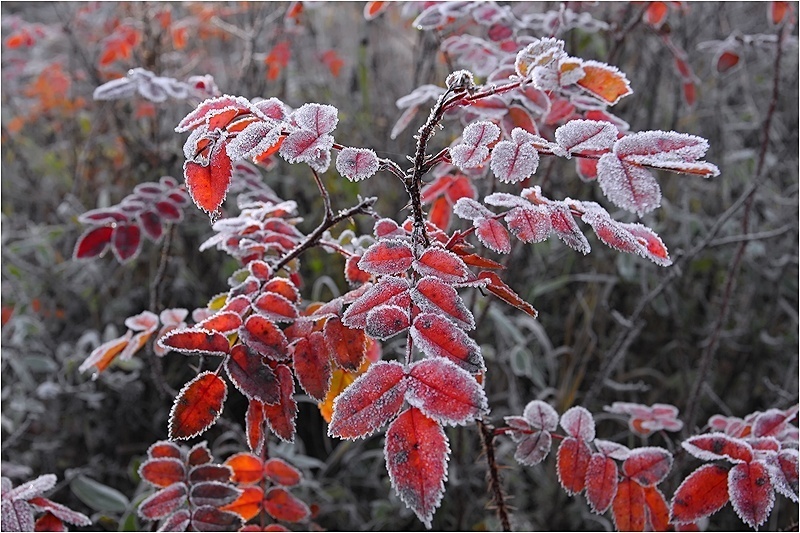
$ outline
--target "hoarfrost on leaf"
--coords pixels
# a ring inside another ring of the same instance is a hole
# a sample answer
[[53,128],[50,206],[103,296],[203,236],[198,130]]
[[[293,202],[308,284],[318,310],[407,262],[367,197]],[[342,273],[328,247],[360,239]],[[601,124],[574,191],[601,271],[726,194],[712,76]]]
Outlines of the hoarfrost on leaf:
[[586,151],[592,151],[609,150],[613,147],[618,135],[618,130],[614,125],[608,122],[589,120],[573,120],[556,129],[555,134],[556,142],[569,154]]
[[379,162],[377,156],[373,150],[364,148],[356,148],[346,147],[341,150],[337,157],[336,164],[336,168],[339,173],[351,181],[359,181],[370,177],[378,171],[379,167]]

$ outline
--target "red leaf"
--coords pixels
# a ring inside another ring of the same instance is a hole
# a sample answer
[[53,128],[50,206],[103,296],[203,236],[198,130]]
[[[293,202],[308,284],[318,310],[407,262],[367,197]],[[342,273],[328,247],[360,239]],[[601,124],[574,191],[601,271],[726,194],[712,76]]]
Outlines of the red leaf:
[[659,207],[661,200],[661,193],[659,185],[651,173],[641,166],[624,161],[611,152],[601,156],[597,166],[598,182],[603,192],[608,199],[617,206],[632,212],[635,212],[641,216]]
[[567,437],[562,442],[558,449],[557,458],[557,471],[560,483],[567,493],[571,495],[581,492],[585,486],[587,471],[591,455],[591,451],[585,441],[572,437]]
[[439,197],[434,202],[429,212],[428,217],[429,222],[433,224],[438,228],[444,231],[448,230],[452,212],[452,207],[449,200],[445,197]]
[[220,507],[234,501],[240,495],[240,491],[228,483],[224,483],[213,481],[195,483],[190,489],[189,499],[192,505],[198,506],[209,505],[215,507]]
[[245,418],[246,428],[246,436],[249,448],[255,453],[260,454],[263,448],[265,442],[264,427],[266,420],[264,412],[264,404],[256,400],[251,400],[248,405]]
[[359,181],[370,177],[378,171],[380,164],[378,158],[373,150],[362,148],[358,148],[344,147],[338,154],[336,162],[336,168],[339,173],[351,181]]
[[222,142],[217,142],[213,147],[208,165],[204,166],[192,161],[186,161],[184,165],[184,174],[187,187],[191,197],[195,204],[215,220],[219,215],[219,209],[223,202],[230,184],[232,169],[232,164]]
[[363,10],[363,15],[366,20],[371,20],[377,17],[387,9],[392,2],[384,1],[371,0],[366,3]]
[[156,213],[150,210],[146,210],[137,213],[137,217],[141,226],[146,236],[154,242],[159,240],[163,233],[163,228],[160,216]]
[[164,458],[171,458],[182,459],[180,448],[173,443],[168,441],[159,441],[150,446],[148,450],[148,456],[153,459]]
[[381,427],[398,413],[402,407],[407,384],[404,379],[405,373],[402,364],[392,361],[380,361],[374,364],[339,395],[334,402],[333,413],[328,430],[330,436],[352,439],[366,437]]
[[413,249],[406,243],[398,239],[392,239],[379,241],[368,248],[363,255],[358,264],[359,268],[372,274],[385,275],[401,274],[411,267],[414,257]]
[[371,278],[371,275],[367,272],[359,268],[358,264],[362,256],[352,255],[347,258],[345,268],[345,277],[349,284],[356,285],[368,282]]
[[225,361],[224,365],[229,377],[238,390],[250,400],[254,399],[266,404],[277,404],[280,399],[280,388],[275,375],[271,368],[263,362],[261,356],[243,344],[237,344],[232,349],[230,355]]
[[220,311],[212,316],[195,325],[195,327],[218,332],[224,334],[229,334],[237,330],[242,324],[242,319],[240,315],[233,311]]
[[777,25],[781,24],[793,10],[790,2],[784,1],[771,1],[768,6],[769,14],[769,19],[772,24]]
[[208,481],[213,481],[225,483],[229,482],[233,473],[231,469],[226,466],[210,463],[194,466],[189,473],[189,483],[198,483]]
[[263,478],[264,473],[262,460],[251,453],[244,452],[240,452],[228,458],[224,464],[233,471],[231,478],[232,481],[240,485],[247,485],[260,482]]
[[323,401],[330,386],[332,371],[330,360],[324,337],[321,332],[313,332],[307,337],[302,337],[292,347],[293,366],[295,374],[302,388],[313,398],[318,401]]
[[728,489],[731,503],[738,516],[751,527],[756,529],[766,521],[774,504],[775,496],[767,467],[762,461],[757,460],[747,463],[740,463],[733,466],[728,475]]
[[647,522],[649,531],[668,531],[670,516],[670,511],[666,501],[662,493],[654,486],[644,488],[644,494],[647,513]]
[[283,360],[288,358],[288,342],[285,335],[272,321],[265,317],[255,314],[248,317],[243,326],[238,332],[242,342],[263,356],[276,360]]
[[524,180],[536,172],[539,162],[539,155],[532,143],[534,135],[520,128],[514,128],[511,133],[512,139],[498,142],[492,152],[490,166],[494,175],[503,183],[514,183]]
[[217,419],[221,413],[227,394],[227,386],[221,378],[212,372],[203,372],[184,386],[176,398],[169,415],[169,433],[170,439],[187,439],[199,435],[210,427]]
[[520,128],[534,135],[538,135],[538,128],[533,118],[528,110],[524,107],[516,104],[508,105],[506,116],[505,114],[501,121],[501,127],[508,138],[512,135],[513,129]]
[[147,520],[155,520],[163,518],[177,511],[187,500],[187,487],[183,482],[173,484],[165,488],[160,490],[147,498],[139,505],[138,510],[139,516]]
[[273,458],[266,461],[263,468],[265,476],[274,483],[285,486],[293,486],[301,482],[302,477],[301,473],[295,468],[281,459]]
[[456,283],[466,281],[469,277],[471,273],[463,260],[454,253],[440,248],[430,247],[419,258],[413,262],[413,268],[419,273],[424,276],[434,276],[448,283]]
[[724,73],[732,69],[739,63],[740,59],[739,54],[732,50],[721,50],[715,61],[716,69],[719,73]]
[[278,322],[292,322],[298,315],[297,309],[293,303],[283,295],[272,292],[265,292],[253,302],[253,307],[261,314],[273,321]]
[[483,389],[473,376],[448,359],[434,358],[417,362],[411,365],[408,372],[406,399],[412,405],[441,424],[462,425],[479,417],[488,411],[488,403]]
[[300,298],[300,294],[297,288],[291,280],[283,278],[274,278],[265,283],[262,289],[265,292],[271,292],[279,294],[283,296],[293,303],[299,302]]
[[211,463],[213,458],[209,449],[205,441],[199,443],[192,446],[187,454],[187,463],[190,467],[200,465]]
[[230,349],[230,345],[226,336],[220,333],[202,329],[196,329],[192,328],[173,331],[161,338],[158,342],[163,348],[177,351],[189,355],[199,354],[200,355],[206,355],[223,356],[228,353]]
[[478,275],[478,279],[484,279],[489,280],[489,285],[486,286],[487,290],[507,303],[523,311],[535,319],[539,313],[529,304],[521,298],[493,272],[484,271]]
[[370,310],[367,316],[365,332],[370,336],[379,339],[385,339],[393,336],[405,330],[410,326],[409,311],[394,305],[381,305]]
[[430,528],[433,515],[443,496],[447,470],[446,466],[449,453],[448,441],[441,426],[423,414],[416,408],[412,407],[400,414],[387,430],[384,450],[388,472],[393,486],[402,501],[413,510],[426,527]]
[[770,471],[770,476],[772,484],[775,490],[795,502],[798,502],[798,451],[790,448],[779,451],[777,455],[766,460]]
[[39,517],[36,521],[34,525],[33,531],[38,532],[64,532],[69,531],[62,521],[50,512],[47,512]]
[[752,430],[753,437],[764,437],[771,436],[778,437],[786,427],[790,418],[785,412],[779,409],[769,409],[769,410],[757,416],[753,423]]
[[227,511],[223,511],[211,506],[202,506],[195,509],[192,514],[191,525],[192,529],[202,532],[219,531],[236,531],[242,526],[242,519],[238,514]]
[[279,381],[281,390],[281,394],[280,403],[273,405],[261,404],[267,423],[272,431],[282,440],[288,442],[293,442],[296,430],[295,423],[295,419],[297,415],[297,404],[293,397],[294,391],[294,380],[291,372],[287,366],[278,364],[274,371]]
[[550,213],[551,222],[552,228],[560,240],[573,249],[587,255],[590,250],[590,246],[586,238],[576,223],[569,207],[563,202],[553,202],[546,205]]
[[410,292],[412,300],[423,312],[433,313],[443,315],[464,329],[470,330],[475,328],[474,318],[458,294],[455,288],[436,277],[428,276],[419,280],[414,288]]
[[672,521],[678,523],[692,523],[717,512],[729,501],[728,484],[728,469],[716,464],[706,464],[697,469],[684,480],[674,494],[671,509]]
[[505,219],[510,231],[521,241],[527,243],[536,243],[545,241],[550,235],[552,228],[551,216],[547,209],[543,206],[535,205],[528,207],[520,207],[512,209],[505,215]]
[[[47,511],[47,515],[53,516],[59,520],[75,525],[82,526],[89,526],[93,522],[85,515],[75,511],[61,504],[52,501],[43,497],[30,498],[29,503],[35,507],[38,511]],[[46,529],[40,529],[40,531],[53,531]]]
[[207,99],[199,105],[185,117],[181,120],[179,124],[175,129],[178,133],[185,132],[207,122],[213,115],[227,108],[232,109],[236,109],[241,112],[247,111],[253,108],[245,98],[225,95],[221,97]]
[[628,457],[623,463],[623,473],[638,483],[643,486],[654,486],[665,479],[671,468],[673,460],[672,454],[668,451],[662,448],[656,447],[643,447],[632,450]]
[[306,504],[296,498],[283,488],[273,487],[265,493],[263,502],[264,508],[268,514],[277,520],[292,522],[299,522],[307,519],[310,515],[310,510]]
[[163,200],[165,201],[159,201],[154,204],[158,215],[170,222],[180,222],[183,218],[183,211],[180,209],[171,201]]
[[136,256],[141,246],[141,231],[138,225],[133,224],[127,225],[122,224],[117,226],[114,230],[111,238],[112,242],[112,250],[119,261],[123,263],[132,259]]
[[668,11],[668,7],[665,2],[655,1],[649,4],[643,16],[644,22],[655,28],[659,28],[667,18]]
[[618,485],[617,492],[612,504],[612,510],[615,526],[618,531],[644,531],[646,523],[646,514],[644,488],[640,485],[631,479],[626,477],[621,480]]
[[469,372],[475,374],[485,369],[479,346],[466,333],[450,320],[433,313],[421,313],[414,319],[411,329],[411,335],[414,343],[422,352],[429,356],[449,358],[460,367]]
[[188,509],[181,509],[167,518],[161,525],[161,529],[165,531],[171,531],[182,532],[187,530],[190,522],[190,514]]
[[600,453],[592,454],[587,467],[586,478],[586,498],[593,512],[599,514],[603,514],[611,505],[616,495],[618,484],[618,470],[615,461]]
[[480,242],[495,252],[508,254],[511,250],[510,242],[508,232],[502,224],[493,218],[482,218],[474,221],[476,228],[476,235]]
[[696,457],[708,461],[720,459],[724,458],[734,462],[749,462],[753,460],[753,450],[751,446],[743,440],[732,437],[719,433],[700,435],[691,437],[682,443],[683,448]]
[[368,312],[379,305],[388,304],[394,304],[398,301],[406,298],[411,299],[408,295],[409,284],[406,280],[392,277],[385,277],[375,285],[353,302],[342,317],[342,323],[346,326],[351,327],[362,328],[366,327],[366,320]]
[[166,487],[180,481],[183,481],[186,475],[186,470],[182,461],[175,458],[161,458],[146,460],[140,467],[138,473],[141,478],[158,487]]
[[366,335],[363,329],[356,329],[350,328],[344,325],[339,317],[332,317],[327,320],[324,326],[324,338],[330,354],[338,366],[346,370],[353,371],[357,370],[361,364],[366,354]]

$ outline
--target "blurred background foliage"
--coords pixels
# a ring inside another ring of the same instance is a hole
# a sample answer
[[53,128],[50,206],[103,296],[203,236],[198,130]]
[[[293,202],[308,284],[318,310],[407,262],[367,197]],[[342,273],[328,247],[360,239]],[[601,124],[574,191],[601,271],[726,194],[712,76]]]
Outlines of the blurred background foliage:
[[[2,474],[18,481],[52,471],[73,489],[55,492],[54,499],[94,514],[103,529],[137,529],[132,503],[142,491],[135,470],[150,443],[165,437],[170,401],[156,393],[145,356],[115,365],[95,380],[76,369],[96,345],[121,333],[124,319],[146,308],[161,249],[148,243],[135,261],[122,266],[110,256],[84,263],[71,260],[81,212],[118,203],[138,183],[181,174],[183,138],[171,129],[192,108],[185,102],[153,104],[141,99],[95,103],[93,88],[139,65],[167,77],[211,74],[223,93],[280,98],[294,108],[306,102],[331,103],[339,109],[337,139],[400,162],[414,149],[412,136],[426,112],[394,141],[388,135],[400,114],[394,102],[425,82],[442,86],[449,69],[437,47],[446,33],[416,31],[410,24],[423,5],[392,6],[376,20],[364,21],[362,3],[304,4],[299,16],[287,18],[288,3],[34,3],[2,2]],[[562,410],[580,403],[599,415],[599,436],[641,446],[618,419],[601,413],[613,401],[674,403],[685,412],[702,354],[718,333],[711,370],[696,409],[699,428],[712,413],[740,416],[772,407],[787,408],[798,399],[798,39],[784,54],[764,171],[745,225],[742,208],[726,213],[754,181],[773,89],[775,43],[741,44],[741,36],[777,34],[766,18],[767,3],[690,3],[684,12],[671,12],[667,23],[671,40],[686,52],[695,76],[696,102],[688,104],[663,37],[637,21],[643,4],[571,5],[611,24],[613,31],[563,34],[570,55],[610,62],[626,73],[635,92],[614,109],[634,130],[671,129],[707,137],[711,146],[706,159],[719,165],[723,175],[712,180],[662,173],[663,206],[643,220],[661,235],[677,264],[667,269],[592,242],[593,253],[582,257],[555,240],[512,249],[504,279],[541,312],[538,321],[488,298],[476,297],[477,315],[484,316],[476,335],[488,362],[487,390],[495,424],[538,397]],[[384,470],[381,440],[332,442],[314,403],[300,400],[299,442],[271,449],[306,470],[305,500],[318,505],[317,523],[326,528],[411,530],[423,527],[394,495]],[[510,441],[496,441],[517,529],[610,529],[609,519],[590,514],[583,500],[569,498],[558,488],[552,458],[533,469],[516,466]],[[176,229],[160,307],[200,307],[222,290],[236,265],[215,251],[197,252],[198,245],[211,233],[207,217],[193,210]],[[445,499],[434,520],[435,530],[499,529],[487,502],[484,464],[475,428],[448,429],[453,451]],[[400,184],[381,174],[356,187],[330,171],[325,176],[335,208],[351,205],[357,193],[381,197],[376,210],[388,217],[404,217],[405,196]],[[316,190],[303,168],[280,164],[263,178],[282,197],[297,201],[310,229],[320,211]],[[325,298],[345,288],[340,258],[313,250],[303,260],[304,298]],[[603,201],[596,186],[579,181],[573,165],[557,162],[539,171],[549,197]],[[223,419],[206,435],[219,460],[245,448],[241,427],[245,401],[232,395]],[[736,67],[720,74],[711,41],[738,38],[740,59]],[[174,354],[164,359],[166,381],[177,388],[192,374],[191,361]],[[767,528],[797,524],[797,509],[780,497]],[[744,527],[728,506],[712,520],[722,529]],[[512,3],[516,13],[558,10],[559,3]],[[435,150],[450,143],[462,131],[453,123],[434,138]],[[726,318],[718,325],[726,285],[734,274]],[[746,243],[739,269],[730,270],[742,240]],[[651,444],[673,447],[675,443],[656,434]],[[662,488],[670,495],[680,480],[672,476]],[[359,230],[370,232],[369,220],[359,220]],[[607,366],[621,350],[620,365]]]

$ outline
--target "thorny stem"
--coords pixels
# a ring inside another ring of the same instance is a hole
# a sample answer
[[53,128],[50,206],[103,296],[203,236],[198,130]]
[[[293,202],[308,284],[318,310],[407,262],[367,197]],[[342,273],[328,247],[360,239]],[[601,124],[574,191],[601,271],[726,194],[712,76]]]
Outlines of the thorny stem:
[[477,424],[487,461],[488,466],[489,486],[498,518],[500,521],[504,532],[511,532],[509,514],[504,495],[500,478],[499,469],[495,459],[493,439],[494,439],[494,428],[482,420],[478,420]]
[[[694,428],[698,414],[698,407],[701,391],[708,377],[719,343],[719,339],[727,318],[734,286],[748,241],[740,242],[726,276],[726,281],[720,304],[720,309],[709,341],[701,357],[696,380],[692,388],[687,404],[685,429],[690,432]],[[750,216],[757,185],[762,181],[767,152],[770,142],[770,129],[779,98],[780,70],[780,64],[783,52],[785,25],[779,32],[776,54],[774,64],[774,72],[772,96],[763,127],[763,139],[760,149],[759,156],[752,188],[746,198],[742,222],[742,233],[747,234]]]
[[377,197],[371,197],[361,200],[358,204],[346,210],[340,211],[338,214],[330,216],[326,215],[318,227],[273,266],[274,271],[278,271],[285,266],[291,261],[307,250],[317,245],[326,231],[340,222],[357,214],[370,214],[374,205],[377,201]]
[[330,220],[333,216],[330,200],[330,196],[327,190],[321,180],[317,172],[312,167],[311,170],[314,177],[315,182],[320,192],[321,196],[323,200],[325,212],[324,215],[324,220],[326,221]]

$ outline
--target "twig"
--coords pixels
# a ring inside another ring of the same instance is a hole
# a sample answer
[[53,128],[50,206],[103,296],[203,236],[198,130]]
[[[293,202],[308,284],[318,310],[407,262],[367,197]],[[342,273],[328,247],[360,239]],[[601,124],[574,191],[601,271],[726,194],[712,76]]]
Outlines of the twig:
[[[161,289],[167,266],[169,262],[171,244],[175,233],[175,225],[170,224],[166,233],[159,260],[157,271],[150,286],[150,296],[149,309],[153,312],[157,314],[162,310],[161,297]],[[168,397],[175,398],[178,394],[176,390],[169,386],[164,377],[162,360],[151,347],[150,352],[151,365],[150,366],[152,379],[155,384],[160,397],[164,399]]]
[[[727,273],[727,277],[721,300],[719,313],[708,343],[703,353],[699,364],[697,377],[687,401],[685,431],[693,431],[698,414],[698,406],[701,392],[710,372],[719,343],[721,333],[727,319],[735,283],[748,241],[744,240],[740,242]],[[772,96],[764,123],[763,130],[763,138],[759,154],[753,185],[745,200],[745,205],[742,220],[742,233],[747,234],[756,187],[762,181],[767,152],[770,142],[770,129],[779,98],[780,74],[780,64],[783,53],[783,34],[785,30],[785,26],[780,30],[774,64],[774,72]]]
[[500,478],[499,469],[496,462],[493,443],[495,432],[494,428],[482,420],[478,420],[477,424],[487,461],[488,467],[489,486],[497,515],[501,523],[504,532],[508,532],[512,531],[509,518],[509,514],[504,495]]

